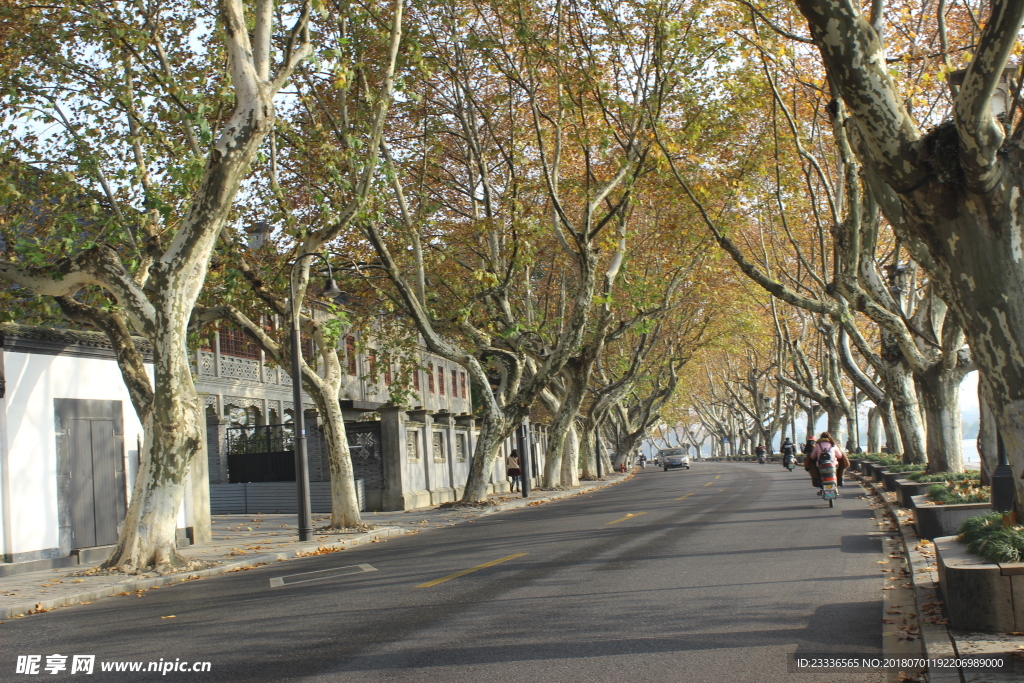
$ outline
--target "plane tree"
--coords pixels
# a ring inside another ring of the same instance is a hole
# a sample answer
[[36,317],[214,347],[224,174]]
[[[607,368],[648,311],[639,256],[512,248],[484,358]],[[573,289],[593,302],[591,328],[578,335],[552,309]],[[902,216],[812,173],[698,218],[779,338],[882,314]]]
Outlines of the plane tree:
[[[221,268],[193,319],[197,328],[214,321],[228,321],[247,333],[273,363],[292,373],[290,334],[294,291],[303,336],[312,344],[310,357],[300,354],[301,385],[315,405],[322,424],[331,481],[331,528],[351,528],[362,524],[340,395],[349,366],[342,336],[361,326],[368,336],[387,337],[385,326],[371,324],[380,310],[359,311],[357,290],[349,289],[344,299],[315,303],[318,293],[315,275],[322,270],[324,254],[338,266],[360,260],[360,246],[344,243],[354,221],[361,219],[370,196],[379,191],[380,150],[391,102],[402,36],[404,3],[395,0],[389,17],[361,13],[355,9],[329,5],[311,26],[315,47],[310,61],[297,69],[293,85],[298,98],[278,122],[270,152],[251,185],[252,197],[274,196],[274,203],[249,201],[245,219],[261,231],[252,249],[240,244],[239,236],[222,242]],[[325,170],[335,182],[330,195],[316,188],[322,187]],[[293,409],[294,429],[303,429],[303,410]],[[407,362],[405,371],[400,374],[407,379],[412,367]],[[391,362],[387,354],[381,349],[381,362]],[[269,315],[282,325],[267,325]],[[404,329],[392,337],[409,338]],[[403,383],[391,387],[396,396]],[[413,356],[413,349],[404,348],[404,355]]]
[[[8,48],[17,39],[17,63],[4,62],[3,118],[19,123],[4,130],[2,201],[19,209],[6,215],[9,251],[0,265],[0,276],[42,296],[63,297],[74,315],[90,314],[110,337],[132,395],[146,434],[126,520],[107,566],[129,570],[150,566],[166,572],[181,564],[174,535],[188,467],[201,448],[203,410],[193,384],[187,348],[187,325],[219,234],[232,217],[237,194],[275,119],[275,98],[309,50],[309,5],[258,0],[249,11],[239,0],[223,0],[214,8],[190,2],[114,5],[67,3],[54,7],[25,7],[26,33],[4,38]],[[152,384],[138,360],[129,332],[148,340],[153,354]],[[43,183],[50,192],[27,197],[18,189],[26,176]]]
[[[583,6],[480,3],[467,10],[447,2],[416,12],[417,54],[426,67],[407,77],[416,81],[417,95],[395,111],[401,134],[383,143],[391,198],[359,226],[376,259],[363,270],[368,276],[386,275],[379,291],[412,320],[430,351],[467,367],[480,405],[481,429],[464,496],[468,503],[482,499],[502,441],[527,417],[534,403],[576,353],[589,325],[601,273],[613,272],[621,249],[622,225],[637,187],[650,169],[648,121],[669,83],[649,55],[667,45],[658,39],[668,27],[667,7],[637,3],[620,4],[614,13],[603,13],[598,26]],[[553,285],[544,292],[549,307],[543,309],[533,291],[538,271],[553,279],[564,272],[565,294],[556,324]]]
[[[993,0],[985,17],[962,33],[948,30],[945,3],[933,8],[939,31],[937,57],[925,60],[931,75],[963,63],[966,67],[952,103],[952,120],[927,130],[928,118],[912,108],[905,95],[907,84],[890,73],[884,36],[891,18],[879,2],[868,16],[856,2],[800,0],[795,4],[809,27],[809,39],[820,53],[821,62],[845,107],[854,151],[880,210],[905,243],[915,250],[915,259],[941,287],[969,342],[973,359],[991,388],[992,409],[1015,472],[1024,469],[1024,356],[1020,353],[1018,340],[1024,337],[1024,317],[1018,303],[1024,293],[1024,270],[1020,262],[1021,215],[1016,209],[1024,178],[1017,156],[1024,131],[1012,102],[1000,121],[993,104],[1024,19],[1024,5],[1006,0]],[[1016,479],[1018,508],[1024,495],[1024,481]]]

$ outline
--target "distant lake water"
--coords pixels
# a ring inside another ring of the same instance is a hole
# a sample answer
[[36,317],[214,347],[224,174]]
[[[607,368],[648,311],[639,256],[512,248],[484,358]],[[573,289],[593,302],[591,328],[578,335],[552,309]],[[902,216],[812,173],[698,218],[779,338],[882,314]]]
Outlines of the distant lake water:
[[976,439],[964,439],[962,442],[962,449],[964,462],[966,469],[980,469],[980,457],[978,452]]

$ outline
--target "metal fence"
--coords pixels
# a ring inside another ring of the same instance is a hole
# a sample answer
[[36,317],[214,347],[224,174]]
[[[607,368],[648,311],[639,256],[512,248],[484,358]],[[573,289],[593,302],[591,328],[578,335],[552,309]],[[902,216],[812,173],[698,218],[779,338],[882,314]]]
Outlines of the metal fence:
[[228,467],[228,482],[233,483],[262,482],[280,482],[295,481],[294,448],[294,435],[291,425],[265,425],[227,428],[225,441]]
[[294,449],[294,433],[291,425],[264,425],[262,426],[254,426],[234,427],[226,429],[226,453],[231,454],[264,453],[285,451]]

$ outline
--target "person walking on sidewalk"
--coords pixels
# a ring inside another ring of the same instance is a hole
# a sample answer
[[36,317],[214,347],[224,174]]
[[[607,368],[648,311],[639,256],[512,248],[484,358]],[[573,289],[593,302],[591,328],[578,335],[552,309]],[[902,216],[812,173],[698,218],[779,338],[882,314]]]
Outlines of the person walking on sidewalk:
[[507,459],[507,474],[511,479],[511,492],[521,491],[522,480],[521,475],[522,474],[520,458],[517,450],[513,449],[510,453]]

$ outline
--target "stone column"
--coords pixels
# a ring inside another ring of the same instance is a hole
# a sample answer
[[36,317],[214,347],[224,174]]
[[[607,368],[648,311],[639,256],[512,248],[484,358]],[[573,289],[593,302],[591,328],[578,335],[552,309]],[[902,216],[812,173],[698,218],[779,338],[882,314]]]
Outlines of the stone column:
[[226,432],[228,420],[221,417],[211,418],[207,416],[205,438],[208,478],[211,483],[228,483],[226,444]]
[[467,462],[465,466],[459,468],[459,474],[457,478],[453,479],[453,487],[455,490],[456,499],[461,498],[464,492],[469,469],[471,465],[474,454],[477,434],[476,429],[476,418],[470,415],[459,416],[456,421],[459,425],[465,427],[466,441],[465,445]]
[[378,409],[381,419],[381,453],[383,469],[383,487],[381,499],[382,510],[400,510],[405,509],[404,495],[406,486],[405,468],[406,464],[405,444],[406,436],[406,412],[399,407],[389,404]]
[[424,475],[424,489],[428,492],[434,491],[436,478],[434,471],[432,440],[432,427],[433,421],[431,413],[426,410],[409,411],[409,416],[412,420],[422,422],[420,441],[421,464]]
[[446,461],[443,468],[444,480],[439,482],[440,486],[434,488],[443,492],[438,503],[451,501],[456,499],[455,486],[455,470],[454,417],[449,413],[439,414],[434,417],[435,422],[443,426],[444,430],[442,437],[443,448],[445,449]]
[[329,481],[329,467],[324,467],[326,456],[323,436],[318,419],[318,415],[315,411],[306,409],[303,413],[307,440],[307,449],[309,480],[313,482]]
[[202,543],[212,541],[212,530],[210,504],[210,492],[209,459],[205,451],[209,441],[208,435],[202,441],[201,451],[193,457],[186,474],[190,487],[190,494],[186,501],[186,516],[187,524],[192,527],[192,543]]

